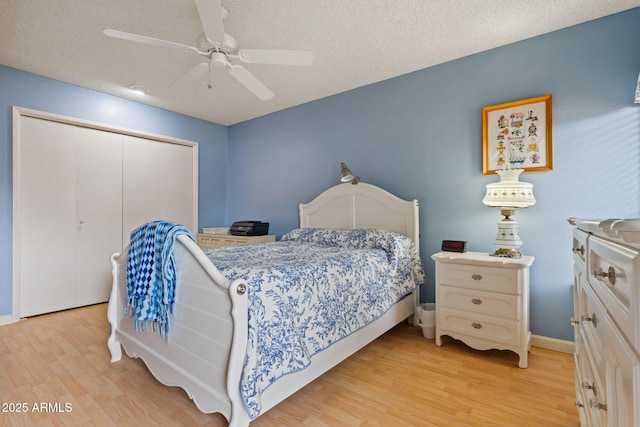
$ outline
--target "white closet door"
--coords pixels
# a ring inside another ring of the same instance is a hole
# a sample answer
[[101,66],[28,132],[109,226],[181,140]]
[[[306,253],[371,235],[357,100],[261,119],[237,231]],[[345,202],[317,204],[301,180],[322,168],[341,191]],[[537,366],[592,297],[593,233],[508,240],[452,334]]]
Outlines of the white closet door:
[[155,220],[168,220],[187,226],[195,233],[196,229],[194,208],[197,188],[194,182],[196,178],[194,168],[195,146],[167,143],[129,136],[124,136],[123,147],[123,240],[125,247],[128,243],[131,232],[144,223]]
[[77,160],[76,249],[76,305],[80,306],[108,300],[112,285],[110,255],[122,251],[122,135],[85,128],[78,128]]
[[20,169],[21,195],[20,246],[20,318],[71,307],[75,299],[75,221],[76,199],[75,191],[76,173],[76,144],[73,127],[34,118],[23,118],[21,122]]
[[20,316],[22,317],[107,301],[111,286],[111,268],[109,256],[122,250],[122,176],[121,171],[122,139],[120,135],[33,118],[24,118],[21,127],[21,275]]
[[197,225],[197,144],[173,139],[162,142],[152,138],[136,137],[114,128],[110,132],[105,125],[83,122],[28,110],[20,111],[14,106],[15,137],[14,142],[14,235],[13,246],[14,262],[13,305],[16,319],[59,310],[108,301],[112,282],[110,256],[128,246],[131,231],[145,222],[157,219],[165,219],[186,225],[195,232]]

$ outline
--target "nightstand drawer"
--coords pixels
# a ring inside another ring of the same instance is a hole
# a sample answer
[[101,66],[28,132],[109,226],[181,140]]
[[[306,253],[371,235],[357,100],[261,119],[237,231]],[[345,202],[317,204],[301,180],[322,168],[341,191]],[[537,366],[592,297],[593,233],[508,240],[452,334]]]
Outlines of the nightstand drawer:
[[[512,346],[520,340],[519,333],[518,322],[498,319],[457,310],[452,310],[445,308],[438,308],[441,312],[439,318],[442,323],[441,328],[443,334],[454,333],[449,335],[455,337],[459,334],[463,334],[469,337],[485,340],[489,343],[500,344],[507,346]],[[488,345],[487,349],[493,346]]]
[[454,264],[442,264],[439,268],[439,281],[441,285],[450,285],[493,292],[497,292],[513,294],[520,294],[521,292],[518,286],[517,271],[512,269],[495,267]]
[[516,321],[520,319],[521,314],[519,311],[519,297],[514,295],[502,294],[442,285],[439,290],[441,307],[455,309],[465,311],[470,313],[493,316]]

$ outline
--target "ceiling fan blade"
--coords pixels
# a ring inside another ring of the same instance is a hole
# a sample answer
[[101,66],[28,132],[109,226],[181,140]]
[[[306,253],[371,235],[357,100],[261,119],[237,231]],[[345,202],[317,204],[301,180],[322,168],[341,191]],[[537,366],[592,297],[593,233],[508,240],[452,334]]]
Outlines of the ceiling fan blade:
[[252,74],[242,66],[234,65],[230,65],[229,73],[235,78],[259,99],[265,101],[274,97],[274,93],[261,82]]
[[175,81],[171,85],[190,85],[194,84],[204,77],[209,71],[209,65],[206,61],[197,65],[190,70]]
[[291,50],[265,49],[240,49],[237,54],[238,58],[244,62],[249,63],[284,65],[309,66],[313,64],[313,55],[311,51]]
[[110,29],[106,29],[102,32],[107,36],[117,38],[125,40],[143,43],[158,46],[182,50],[189,50],[194,51],[199,53],[198,49],[194,47],[182,44],[164,40],[149,37],[126,32]]
[[223,9],[220,0],[195,0],[196,5],[204,33],[209,42],[221,47],[224,43]]

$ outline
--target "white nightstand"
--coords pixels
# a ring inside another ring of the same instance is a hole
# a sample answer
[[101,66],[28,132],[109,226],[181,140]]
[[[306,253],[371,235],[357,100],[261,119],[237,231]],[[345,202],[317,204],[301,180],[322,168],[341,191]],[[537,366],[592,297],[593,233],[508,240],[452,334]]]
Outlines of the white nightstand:
[[431,256],[436,263],[436,345],[440,346],[442,342],[441,337],[447,335],[460,340],[477,350],[498,349],[515,351],[519,356],[519,368],[526,368],[528,364],[528,352],[530,348],[529,301],[529,269],[535,258],[527,255],[517,259],[492,256],[486,253],[470,252],[462,253],[440,252]]
[[227,234],[197,234],[197,242],[200,247],[205,248],[242,245],[260,243],[271,242],[275,241],[275,235],[251,236],[238,236]]

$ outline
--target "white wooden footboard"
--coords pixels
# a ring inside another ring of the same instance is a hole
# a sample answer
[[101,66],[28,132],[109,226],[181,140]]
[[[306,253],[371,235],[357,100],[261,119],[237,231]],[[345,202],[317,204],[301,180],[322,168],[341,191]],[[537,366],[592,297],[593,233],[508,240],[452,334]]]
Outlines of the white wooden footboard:
[[223,276],[194,242],[182,234],[176,238],[175,253],[178,277],[174,315],[171,320],[168,342],[153,331],[140,332],[135,330],[133,319],[125,315],[126,295],[126,264],[128,251],[112,256],[113,274],[113,286],[108,308],[108,319],[111,325],[111,333],[107,343],[114,363],[120,359],[122,355],[121,344],[129,356],[141,358],[155,377],[163,384],[182,387],[201,411],[207,413],[219,412],[229,420],[231,426],[247,426],[249,421],[240,393],[239,387],[243,361],[245,357],[248,325],[248,308],[246,284],[238,280],[231,282]]
[[[112,257],[114,283],[108,310],[111,334],[107,343],[114,362],[120,360],[123,346],[128,356],[141,358],[155,377],[164,384],[183,388],[203,413],[219,412],[230,421],[230,427],[248,426],[250,420],[240,394],[240,379],[246,351],[248,324],[248,305],[245,282],[239,281],[231,282],[223,276],[195,243],[185,236],[178,236],[175,248],[178,277],[175,305],[168,342],[154,332],[135,332],[133,320],[124,314],[126,299],[126,269],[127,251]],[[300,227],[359,228],[379,228],[399,232],[412,238],[419,249],[418,200],[405,201],[371,184],[361,183],[357,185],[339,184],[326,191],[309,203],[300,205]],[[262,414],[400,322],[412,316],[415,306],[420,302],[418,287],[413,294],[406,296],[381,317],[312,357],[310,366],[301,371],[283,377],[262,393]]]
[[[248,308],[246,284],[238,280],[231,282],[223,276],[195,243],[185,236],[178,236],[175,246],[176,267],[178,275],[176,298],[168,342],[153,331],[135,331],[133,319],[124,314],[126,302],[126,266],[128,251],[112,256],[113,274],[113,286],[107,314],[112,329],[107,343],[114,363],[121,360],[123,347],[128,356],[142,359],[154,377],[165,385],[182,387],[201,411],[207,413],[221,412],[233,427],[248,427],[250,420],[240,394],[240,382],[243,362],[245,357],[248,326]],[[397,324],[412,315],[415,307],[415,294],[405,297],[380,318],[312,357],[310,367],[282,378],[262,393],[262,414]]]

